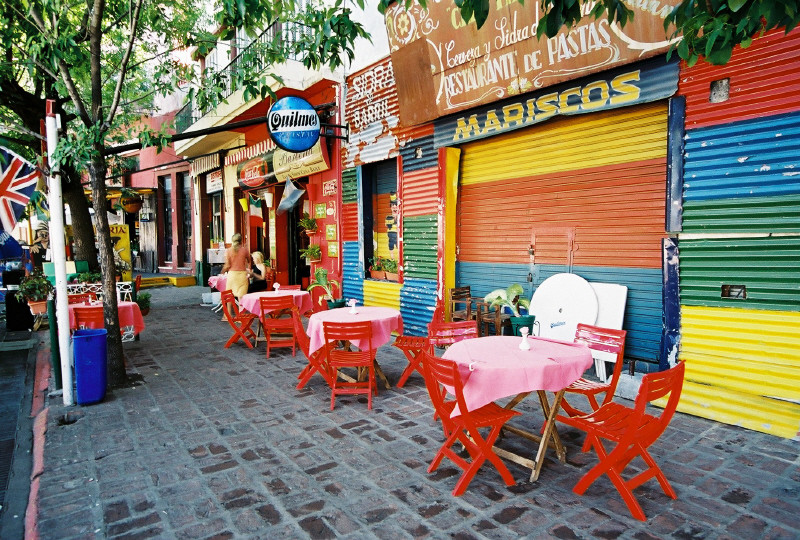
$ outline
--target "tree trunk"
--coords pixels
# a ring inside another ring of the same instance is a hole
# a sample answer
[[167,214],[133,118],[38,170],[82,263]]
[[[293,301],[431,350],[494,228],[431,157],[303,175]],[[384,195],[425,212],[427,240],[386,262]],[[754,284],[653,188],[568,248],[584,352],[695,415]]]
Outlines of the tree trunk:
[[121,387],[127,380],[124,363],[124,356],[121,338],[116,290],[116,271],[106,208],[106,189],[105,180],[107,167],[102,144],[97,144],[94,149],[96,153],[90,166],[90,175],[97,233],[97,239],[99,247],[99,257],[102,274],[102,284],[105,325],[107,332],[108,384],[110,388]]
[[95,234],[89,211],[89,204],[80,181],[80,177],[72,167],[64,167],[62,174],[62,190],[64,202],[69,205],[74,239],[74,260],[84,260],[88,262],[90,272],[100,272],[100,265],[98,259],[98,251],[95,241]]

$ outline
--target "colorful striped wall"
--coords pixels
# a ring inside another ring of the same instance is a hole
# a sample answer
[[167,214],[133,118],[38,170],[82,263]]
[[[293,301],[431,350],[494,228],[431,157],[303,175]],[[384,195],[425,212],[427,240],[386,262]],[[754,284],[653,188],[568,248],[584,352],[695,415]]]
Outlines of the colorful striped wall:
[[[680,359],[687,363],[686,380],[679,410],[783,437],[800,439],[800,208],[800,60],[800,33],[796,30],[786,36],[777,31],[755,41],[749,49],[736,51],[727,66],[698,65],[692,68],[683,67],[680,90],[686,97],[686,139],[684,159],[683,231],[679,237],[682,328]],[[729,100],[709,100],[711,82],[727,79],[730,89]]]

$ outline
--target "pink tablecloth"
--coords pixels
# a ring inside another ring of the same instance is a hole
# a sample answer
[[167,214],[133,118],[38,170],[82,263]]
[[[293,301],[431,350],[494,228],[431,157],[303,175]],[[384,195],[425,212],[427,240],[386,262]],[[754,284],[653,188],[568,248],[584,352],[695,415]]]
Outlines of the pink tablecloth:
[[[133,334],[137,335],[146,328],[143,319],[139,306],[136,302],[122,301],[118,301],[119,324],[123,328],[128,327],[133,328]],[[90,307],[84,304],[72,304],[68,306],[69,312],[69,322],[71,330],[77,328],[75,320],[75,310],[86,309]]]
[[226,290],[227,286],[227,274],[218,275],[209,277],[208,281],[209,287],[214,288],[218,291],[222,291]]
[[298,308],[301,314],[305,313],[313,309],[313,303],[309,292],[300,290],[281,290],[279,291],[265,291],[246,294],[240,300],[240,307],[245,310],[253,314],[261,316],[260,301],[260,297],[292,296],[295,304]]
[[464,396],[469,410],[475,409],[502,398],[536,390],[559,391],[578,379],[593,362],[590,350],[586,345],[542,338],[529,337],[530,350],[520,350],[519,345],[522,338],[514,336],[492,336],[461,341],[450,346],[442,357],[455,361],[464,381]]
[[[353,322],[372,321],[373,346],[377,348],[387,343],[393,330],[402,333],[403,323],[400,312],[393,308],[358,306],[356,314],[352,314],[349,307],[341,308],[319,312],[314,314],[309,318],[307,330],[310,338],[310,353],[324,346],[324,339],[323,322],[327,321],[346,322]],[[363,343],[359,340],[353,340],[353,344],[360,349],[365,348],[368,343]]]

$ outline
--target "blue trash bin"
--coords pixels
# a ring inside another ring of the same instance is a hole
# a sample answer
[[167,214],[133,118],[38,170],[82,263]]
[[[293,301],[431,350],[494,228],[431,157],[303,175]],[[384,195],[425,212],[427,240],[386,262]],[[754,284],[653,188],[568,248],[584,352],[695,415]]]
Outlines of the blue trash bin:
[[107,329],[85,329],[75,331],[72,337],[76,385],[76,402],[81,405],[96,403],[104,400],[107,382]]

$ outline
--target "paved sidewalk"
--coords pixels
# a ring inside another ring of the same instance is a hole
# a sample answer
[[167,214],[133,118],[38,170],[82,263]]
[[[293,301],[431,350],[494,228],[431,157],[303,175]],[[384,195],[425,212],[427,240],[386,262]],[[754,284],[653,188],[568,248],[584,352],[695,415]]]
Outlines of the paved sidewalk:
[[[461,498],[450,495],[460,471],[446,461],[434,475],[425,470],[442,440],[421,377],[414,374],[403,389],[381,390],[369,412],[364,399],[338,398],[335,411],[329,411],[329,391],[320,377],[315,377],[303,391],[295,391],[296,376],[305,364],[304,355],[276,354],[266,360],[263,345],[253,351],[240,344],[222,349],[231,332],[226,322],[200,303],[201,287],[150,289],[153,305],[140,341],[124,344],[130,372],[141,380],[114,392],[98,405],[64,408],[60,398],[50,398],[38,506],[38,531],[43,539],[140,538],[618,538],[800,538],[800,443],[678,414],[652,452],[679,494],[674,502],[663,494],[654,480],[636,490],[648,519],[647,523],[634,520],[608,479],[601,479],[580,497],[570,490],[596,460],[594,453],[580,453],[582,435],[560,426],[568,450],[568,464],[560,464],[550,452],[538,482],[527,483],[528,472],[512,463],[508,466],[519,483],[507,489],[492,466],[484,465]],[[377,354],[390,381],[397,381],[407,362],[394,347],[385,346]],[[525,401],[522,420],[533,430],[542,422],[536,399]],[[509,435],[501,445],[521,449],[523,443]]]

